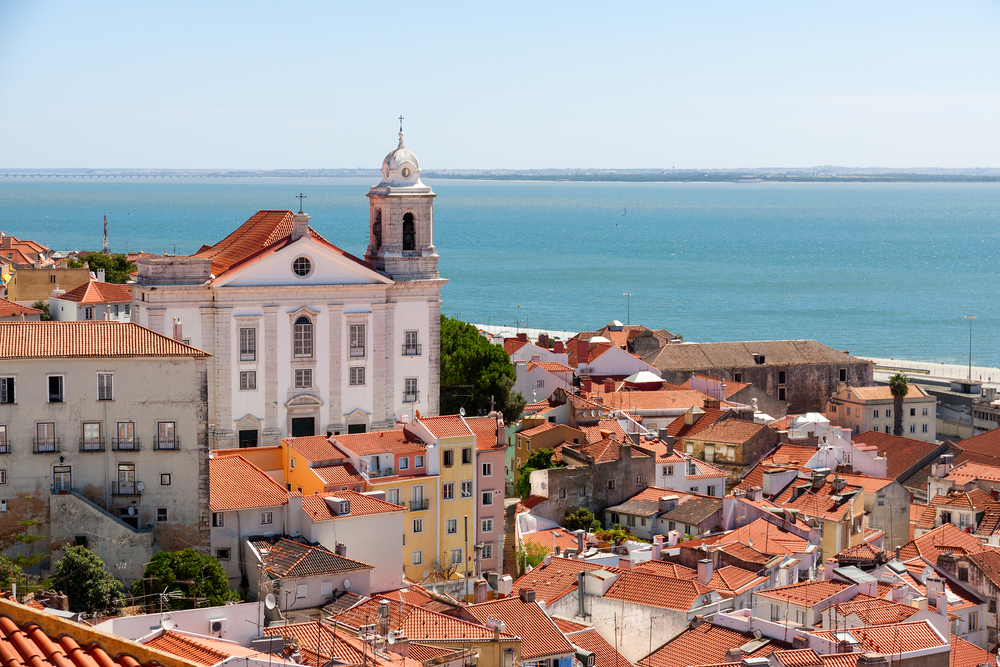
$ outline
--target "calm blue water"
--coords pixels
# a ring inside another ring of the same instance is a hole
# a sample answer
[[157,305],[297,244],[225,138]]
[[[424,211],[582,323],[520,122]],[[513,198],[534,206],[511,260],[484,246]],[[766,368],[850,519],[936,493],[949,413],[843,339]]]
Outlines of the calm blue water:
[[[716,184],[546,183],[430,181],[436,193],[435,232],[442,276],[451,279],[443,294],[444,312],[476,323],[527,321],[527,326],[580,331],[628,317],[623,292],[632,292],[630,320],[699,341],[810,338],[857,354],[965,363],[968,352],[968,314],[974,314],[973,364],[1000,366],[1000,280],[1000,184]],[[298,191],[303,191],[314,228],[347,251],[361,255],[367,240],[367,189],[376,179],[0,179],[0,230],[60,249],[99,249],[102,214],[108,213],[112,250],[192,253],[204,243],[214,243],[261,208],[294,208]]]

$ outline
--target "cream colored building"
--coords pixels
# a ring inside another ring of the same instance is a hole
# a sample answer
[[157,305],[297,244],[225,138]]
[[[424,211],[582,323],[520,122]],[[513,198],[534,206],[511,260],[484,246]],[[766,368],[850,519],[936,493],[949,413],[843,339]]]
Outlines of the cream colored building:
[[[873,430],[892,434],[894,422],[894,401],[889,385],[864,387],[847,387],[833,395],[828,404],[826,416],[832,424],[851,429],[855,435]],[[909,384],[907,396],[903,400],[903,436],[922,441],[933,442],[937,441],[936,416],[936,399],[914,384]]]
[[55,561],[64,545],[85,544],[110,564],[126,563],[118,574],[127,581],[138,576],[154,551],[209,547],[207,444],[207,354],[130,322],[1,322],[0,327],[0,526],[6,535],[20,529],[16,522],[28,519],[41,522],[35,530],[45,537],[28,548],[32,553],[51,552]]
[[214,355],[209,360],[209,399],[212,448],[277,445],[282,437],[353,433],[390,428],[401,415],[436,415],[439,405],[440,289],[446,281],[438,277],[438,256],[433,245],[432,190],[420,182],[419,160],[403,146],[401,134],[399,146],[384,158],[381,182],[369,190],[369,245],[363,260],[336,247],[309,226],[309,215],[287,211],[260,211],[226,238],[188,257],[139,258],[138,278],[133,291],[133,320],[169,335],[180,328],[182,338]]

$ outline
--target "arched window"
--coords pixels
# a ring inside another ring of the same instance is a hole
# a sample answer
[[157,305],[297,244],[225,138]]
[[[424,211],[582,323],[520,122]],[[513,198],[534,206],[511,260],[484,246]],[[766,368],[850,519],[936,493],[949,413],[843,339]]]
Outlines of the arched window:
[[304,316],[301,316],[295,320],[293,334],[293,349],[294,357],[309,357],[313,356],[313,325],[310,319]]
[[406,213],[403,217],[403,251],[411,251],[415,250],[415,239],[414,222],[412,213]]
[[373,234],[373,246],[375,250],[380,249],[382,244],[382,213],[381,209],[375,209],[374,216],[374,221],[372,230]]

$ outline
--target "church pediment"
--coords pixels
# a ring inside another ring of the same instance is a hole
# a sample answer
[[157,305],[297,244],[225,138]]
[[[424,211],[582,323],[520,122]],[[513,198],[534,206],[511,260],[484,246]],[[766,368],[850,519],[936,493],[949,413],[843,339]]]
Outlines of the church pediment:
[[323,401],[316,397],[310,394],[299,394],[294,396],[285,403],[285,407],[289,408],[294,407],[317,407],[323,405]]
[[306,236],[281,248],[240,265],[235,266],[215,282],[215,286],[291,286],[391,284],[392,280],[372,269],[369,265],[332,246],[310,236]]

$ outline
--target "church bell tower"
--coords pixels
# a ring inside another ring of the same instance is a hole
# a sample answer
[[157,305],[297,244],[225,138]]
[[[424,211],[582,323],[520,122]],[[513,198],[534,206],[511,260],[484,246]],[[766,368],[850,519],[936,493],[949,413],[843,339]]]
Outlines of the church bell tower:
[[396,281],[438,279],[438,255],[433,244],[433,200],[436,195],[420,181],[420,170],[418,158],[405,147],[401,126],[398,147],[386,156],[382,165],[382,178],[379,184],[372,187],[367,195],[370,201],[370,241],[364,258]]

